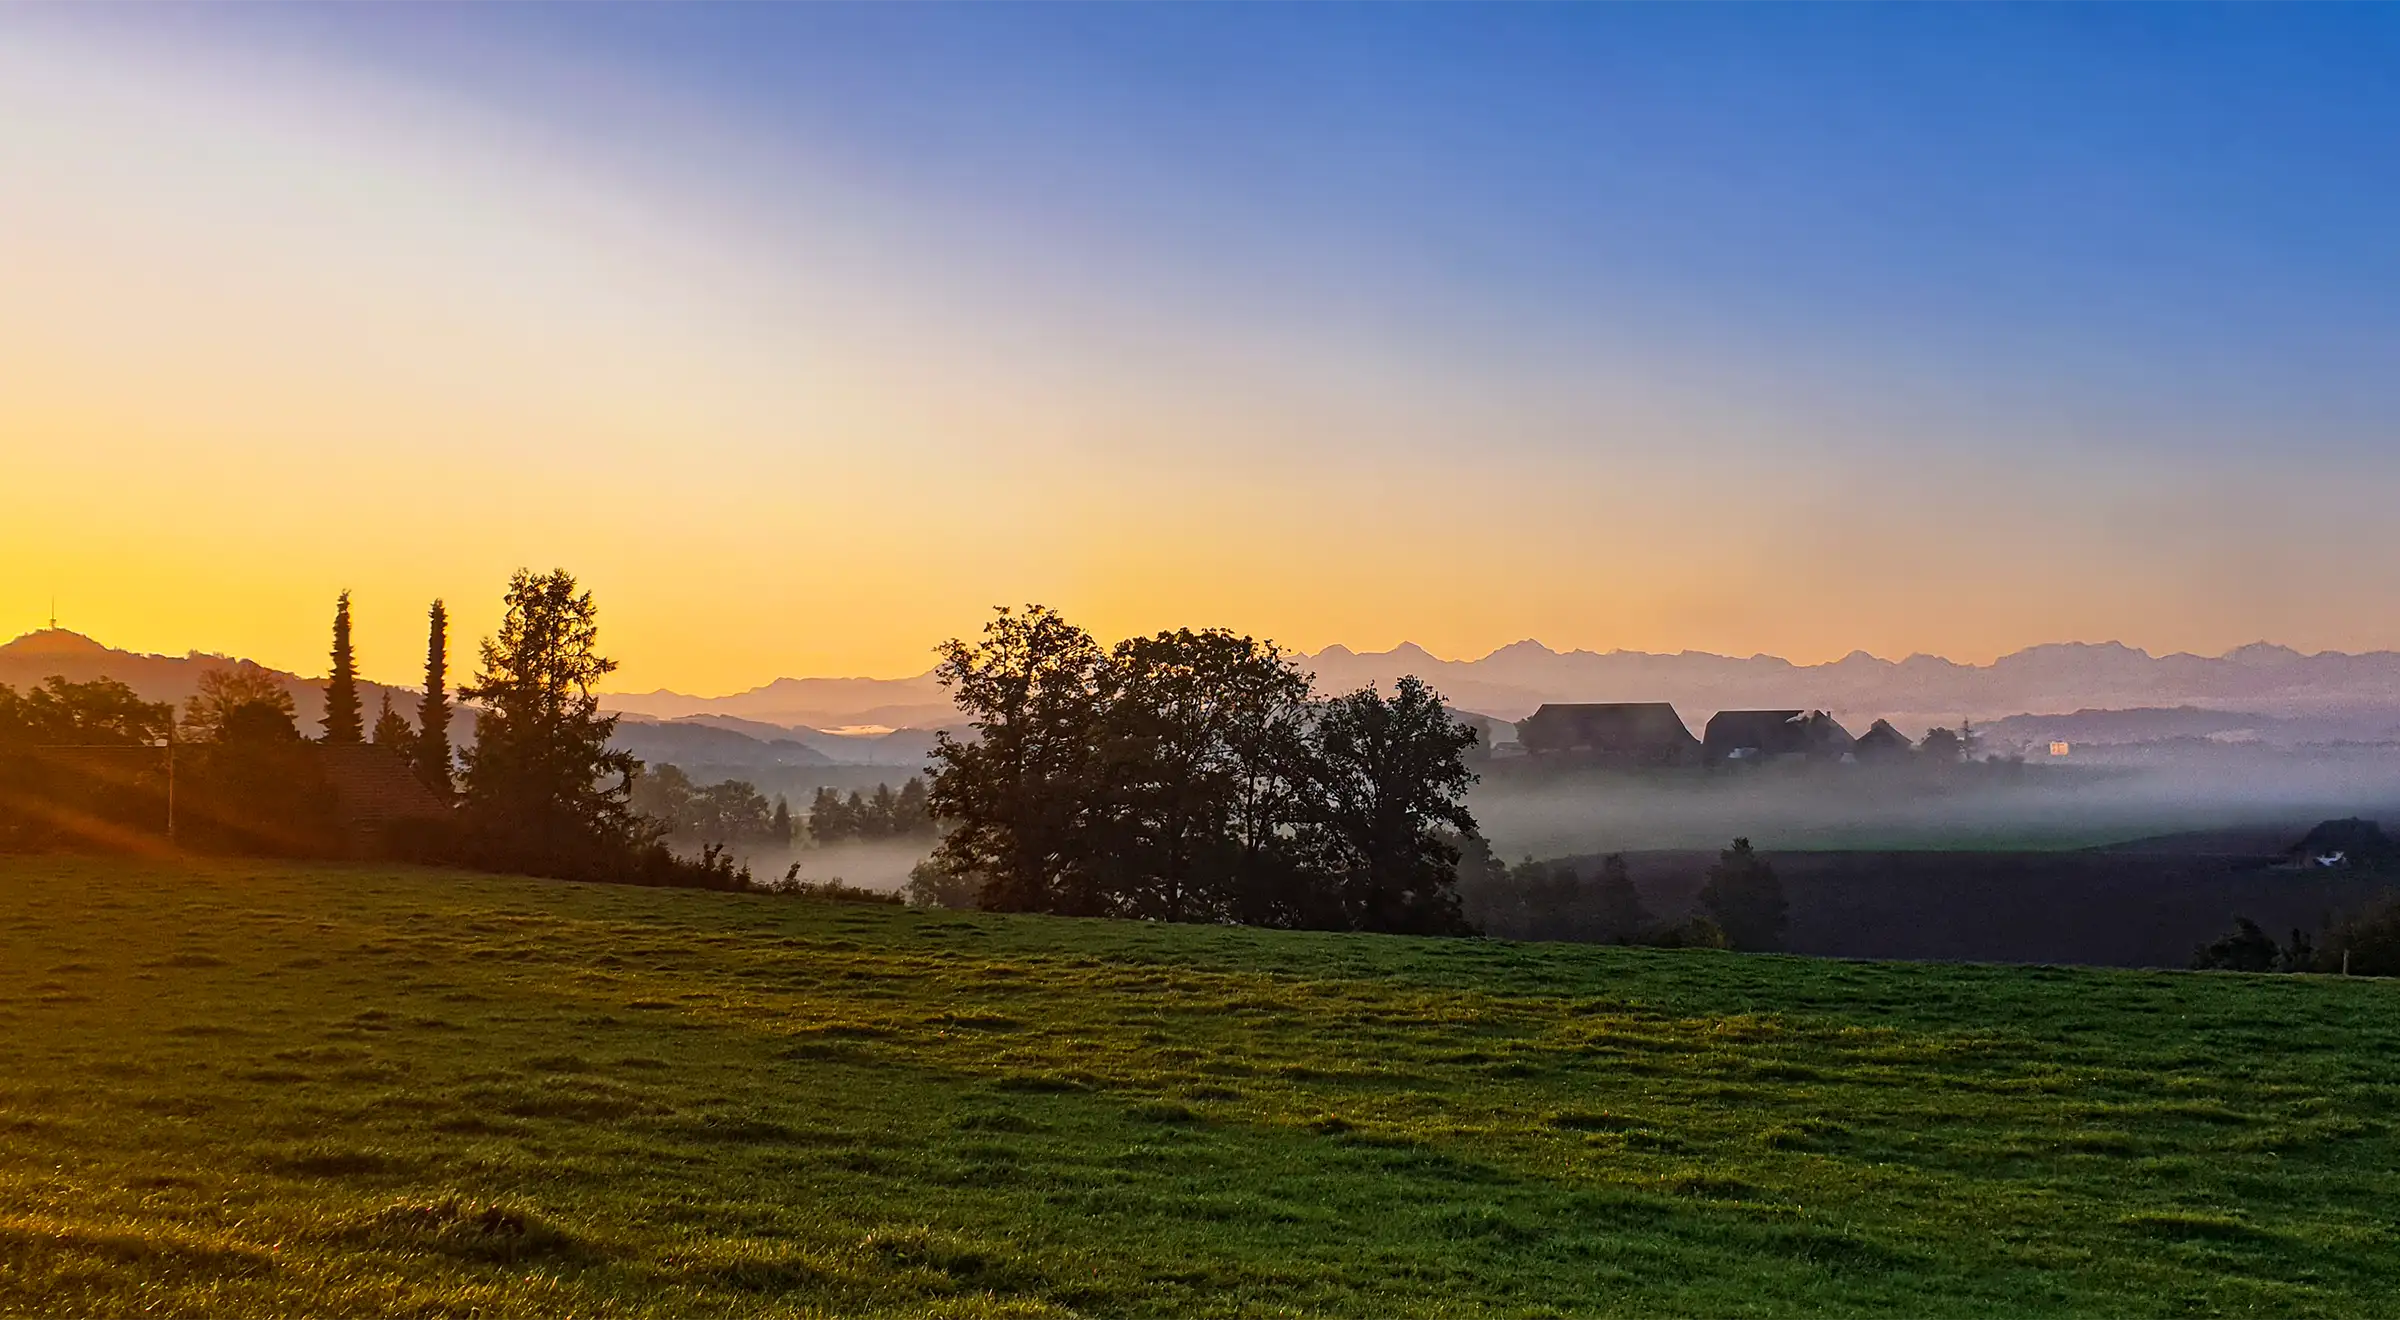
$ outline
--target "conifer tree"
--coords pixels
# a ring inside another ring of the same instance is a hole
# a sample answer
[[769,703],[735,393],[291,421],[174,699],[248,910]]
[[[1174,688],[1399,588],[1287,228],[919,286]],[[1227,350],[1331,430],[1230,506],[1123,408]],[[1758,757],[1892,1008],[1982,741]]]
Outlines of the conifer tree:
[[446,671],[447,620],[445,604],[438,599],[430,606],[424,689],[419,708],[417,742],[414,757],[420,779],[430,788],[445,797],[453,791],[451,745],[448,737],[451,714]]
[[323,719],[324,741],[329,744],[360,744],[363,736],[362,708],[357,688],[351,636],[350,593],[345,589],[338,597],[331,651],[332,670],[326,686],[326,709]]
[[1626,943],[1641,937],[1654,921],[1632,881],[1628,865],[1622,854],[1611,854],[1605,857],[1594,887],[1595,910],[1593,925],[1597,928],[1593,933],[1598,939]]
[[407,756],[414,741],[414,734],[407,721],[392,705],[389,690],[382,693],[379,715],[372,729],[373,744]]
[[897,817],[894,832],[904,836],[913,836],[933,833],[935,824],[931,815],[927,789],[922,777],[911,777],[897,795],[896,804]]
[[902,832],[896,796],[888,784],[878,783],[875,792],[865,805],[863,833],[871,837],[888,837]]
[[1737,838],[1710,870],[1698,895],[1699,905],[1718,926],[1735,949],[1747,951],[1779,950],[1788,922],[1788,909],[1783,890],[1771,864],[1755,853],[1748,838]]
[[776,799],[770,827],[771,835],[774,840],[787,846],[794,841],[794,824],[788,801],[784,796],[778,795]]
[[831,787],[821,786],[816,789],[808,817],[808,827],[813,840],[822,845],[840,841],[854,833],[838,792]]
[[471,825],[515,865],[562,869],[582,875],[615,865],[645,833],[628,802],[641,763],[628,752],[608,746],[618,719],[600,713],[596,687],[617,665],[597,652],[597,610],[592,598],[564,568],[540,576],[522,568],[512,577],[500,632],[482,642],[480,672],[457,696],[478,706],[477,740],[464,756],[464,791]]

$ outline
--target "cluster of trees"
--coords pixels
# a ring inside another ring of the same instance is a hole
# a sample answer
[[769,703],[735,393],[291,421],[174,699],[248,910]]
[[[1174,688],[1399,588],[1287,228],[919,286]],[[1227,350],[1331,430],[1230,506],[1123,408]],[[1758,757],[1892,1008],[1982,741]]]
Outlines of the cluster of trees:
[[1462,799],[1473,778],[1463,759],[1478,735],[1448,716],[1437,693],[1408,677],[1388,696],[1372,687],[1322,700],[1312,694],[1312,678],[1271,644],[1221,630],[1163,632],[1106,647],[1046,607],[1021,611],[999,610],[979,642],[947,641],[937,673],[978,732],[972,741],[941,737],[929,796],[933,813],[951,825],[927,871],[949,890],[972,889],[983,909],[1296,927],[1423,932],[1464,932],[1456,890],[1461,845],[1477,828]]
[[[445,603],[438,599],[430,603],[423,689],[414,724],[392,705],[387,691],[371,729],[364,725],[353,642],[350,592],[342,591],[336,600],[321,742],[330,745],[356,745],[368,740],[409,761],[426,787],[446,801],[455,793],[457,764],[449,738],[453,711],[448,684],[448,623]],[[264,672],[245,670],[251,682],[226,699],[274,704],[276,698],[266,690],[276,685]],[[283,694],[282,711],[290,715],[289,694]]]
[[831,787],[818,788],[804,818],[795,814],[781,795],[771,801],[750,781],[728,779],[702,787],[674,763],[645,767],[635,781],[630,801],[635,812],[656,825],[663,836],[683,841],[789,847],[805,836],[820,845],[866,840],[931,838],[937,833],[925,780],[913,776],[897,790],[880,782],[871,794],[855,790],[846,795]]
[[[111,679],[76,684],[57,677],[26,695],[0,685],[0,847],[155,847],[173,821],[173,843],[188,848],[281,855],[339,855],[360,845],[343,830],[325,770],[327,748],[364,745],[366,737],[346,591],[337,600],[321,737],[303,739],[290,693],[266,671],[240,665],[208,672],[182,714]],[[720,857],[689,862],[674,855],[630,802],[638,761],[607,746],[616,721],[599,713],[595,684],[616,666],[598,652],[597,607],[564,569],[539,575],[520,569],[509,584],[500,634],[483,642],[474,679],[453,691],[447,684],[447,612],[438,600],[430,609],[425,686],[414,728],[386,703],[373,728],[375,742],[406,762],[447,812],[386,843],[406,856],[561,877],[748,888],[748,876]],[[478,717],[473,745],[455,752],[449,739],[453,698],[473,704]]]
[[1507,938],[1664,947],[1707,947],[1762,951],[1782,948],[1789,908],[1771,863],[1755,852],[1748,839],[1736,839],[1711,868],[1698,897],[1698,913],[1680,922],[1662,923],[1644,905],[1623,855],[1609,855],[1588,876],[1570,862],[1526,859],[1513,867],[1503,865],[1485,849],[1472,849],[1462,872],[1460,891],[1465,916],[1485,934]]
[[173,722],[172,706],[143,701],[128,685],[106,678],[80,683],[54,676],[26,693],[0,684],[0,850],[29,851],[61,846],[80,840],[137,838],[160,827],[166,812],[167,775],[165,743]]
[[834,788],[818,787],[810,806],[807,821],[808,834],[820,845],[859,840],[931,838],[936,832],[928,788],[922,778],[912,776],[896,793],[888,784],[878,783],[871,795],[854,790],[845,798]]
[[746,843],[787,846],[794,840],[795,822],[787,800],[779,796],[771,803],[751,782],[732,779],[705,786],[695,785],[686,772],[672,763],[646,767],[635,781],[630,804],[638,814],[657,824],[667,837],[730,844]]
[[2196,950],[2191,965],[2194,969],[2266,973],[2318,972],[2368,976],[2400,976],[2400,893],[2388,895],[2330,921],[2315,940],[2295,927],[2286,942],[2280,945],[2249,918],[2237,916],[2232,932]]
[[1936,763],[1972,761],[1982,744],[1982,736],[1969,721],[1962,720],[1959,730],[1939,726],[1930,728],[1915,748],[1916,755],[1923,760]]

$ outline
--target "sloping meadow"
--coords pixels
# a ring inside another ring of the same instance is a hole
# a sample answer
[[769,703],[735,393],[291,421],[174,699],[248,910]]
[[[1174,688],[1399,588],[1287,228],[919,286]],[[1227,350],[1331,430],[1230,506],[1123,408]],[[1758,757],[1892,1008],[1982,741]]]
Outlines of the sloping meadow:
[[2388,1206],[2400,1202],[2400,987],[2358,980],[1932,966],[1011,918],[386,869],[161,865],[24,858],[0,861],[0,1312],[955,1315],[2194,1312],[2355,1313],[2383,1308],[2400,1276]]

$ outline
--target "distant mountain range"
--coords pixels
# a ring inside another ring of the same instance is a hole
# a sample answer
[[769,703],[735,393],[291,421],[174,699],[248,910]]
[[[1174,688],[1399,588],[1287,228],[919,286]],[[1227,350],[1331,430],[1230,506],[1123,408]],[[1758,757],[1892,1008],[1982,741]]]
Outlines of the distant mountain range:
[[[1545,702],[1670,701],[1696,728],[1718,709],[1821,708],[1858,727],[1886,717],[1912,734],[1931,724],[1992,720],[2023,712],[2188,707],[2371,726],[2379,735],[2400,717],[2400,652],[2308,654],[2260,642],[2211,658],[2182,653],[2158,656],[2114,642],[2037,645],[1979,666],[1921,654],[1893,662],[1859,652],[1825,664],[1798,665],[1774,656],[1730,657],[1701,652],[1555,651],[1525,640],[1475,660],[1444,660],[1412,644],[1370,654],[1335,646],[1301,658],[1325,690],[1344,690],[1413,673],[1431,683],[1455,707],[1515,722]],[[931,674],[899,679],[782,679],[747,692],[709,699],[665,691],[608,696],[611,707],[666,718],[717,714],[786,727],[931,727],[958,719]]]
[[[1920,654],[1896,662],[1857,652],[1828,664],[1798,665],[1774,656],[1729,657],[1700,652],[1558,651],[1524,640],[1474,660],[1443,660],[1412,644],[1370,654],[1336,646],[1300,658],[1328,691],[1415,674],[1435,686],[1453,707],[1513,722],[1552,701],[1670,701],[1696,730],[1719,709],[1806,708],[1830,710],[1856,733],[1874,718],[1888,718],[1912,735],[1934,723],[1988,722],[2026,712],[2119,712],[2192,708],[2192,713],[2144,716],[2154,728],[2218,737],[2252,726],[2304,727],[2314,737],[2386,738],[2400,722],[2400,652],[2308,654],[2260,642],[2212,658],[2183,653],[2158,656],[2118,643],[2041,644],[1978,666]],[[783,678],[739,694],[706,698],[668,691],[605,694],[603,704],[648,726],[628,739],[705,741],[719,734],[793,746],[770,753],[800,766],[811,752],[844,764],[914,764],[936,728],[961,722],[943,690],[930,673],[906,678]],[[197,653],[180,658],[126,653],[65,630],[44,630],[0,646],[0,682],[24,687],[56,672],[77,679],[106,675],[126,681],[151,699],[184,700],[205,668],[250,663]],[[321,681],[277,673],[293,693],[305,726],[321,712]],[[2052,715],[2038,725],[2068,735],[2070,716]],[[413,709],[414,692],[391,688],[395,705]],[[384,689],[365,684],[370,715]]]
[[[911,769],[921,767],[933,740],[930,731],[842,734],[749,721],[718,714],[694,714],[687,718],[661,720],[634,715],[622,722],[615,743],[647,761],[753,767],[890,766]],[[121,651],[69,630],[46,628],[0,645],[0,684],[24,690],[56,676],[79,682],[105,677],[129,684],[144,700],[182,704],[197,692],[200,677],[213,669],[247,668],[269,675],[291,695],[302,731],[314,733],[324,711],[323,678],[296,675],[232,657],[196,652],[179,657]],[[362,704],[371,722],[387,693],[395,707],[413,720],[421,690],[361,681]],[[473,710],[459,710],[453,724],[453,742],[462,745],[473,736]],[[936,709],[945,716],[953,713],[945,703]]]
[[724,717],[790,729],[886,731],[904,728],[935,727],[958,722],[958,712],[931,672],[911,678],[893,679],[847,678],[779,678],[761,687],[723,697],[697,697],[662,689],[650,693],[604,693],[602,701],[608,709],[667,720],[701,716]]

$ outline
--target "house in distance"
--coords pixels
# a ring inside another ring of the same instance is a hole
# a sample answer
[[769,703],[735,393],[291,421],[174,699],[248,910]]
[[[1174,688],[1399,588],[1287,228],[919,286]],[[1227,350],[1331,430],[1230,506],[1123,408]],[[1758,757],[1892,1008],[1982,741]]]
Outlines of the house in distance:
[[1643,767],[1688,765],[1698,761],[1702,748],[1669,702],[1636,703],[1545,703],[1517,726],[1517,739],[1529,755],[1570,754],[1599,763]]
[[1866,733],[1858,738],[1853,750],[1858,761],[1865,762],[1884,762],[1906,760],[1914,748],[1912,742],[1885,719],[1877,719]]
[[1793,710],[1718,711],[1707,724],[1703,742],[1703,754],[1709,764],[1799,757],[1814,760],[1838,760],[1852,752],[1857,742],[1826,712]]

